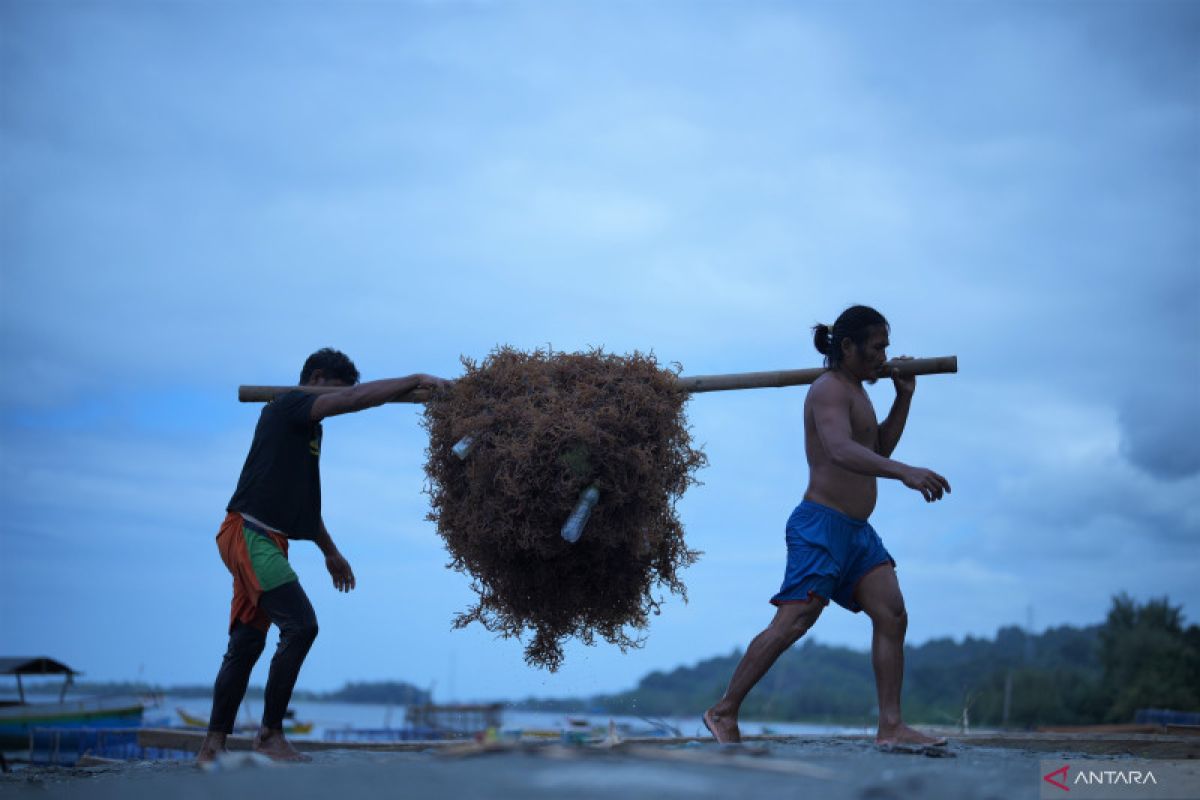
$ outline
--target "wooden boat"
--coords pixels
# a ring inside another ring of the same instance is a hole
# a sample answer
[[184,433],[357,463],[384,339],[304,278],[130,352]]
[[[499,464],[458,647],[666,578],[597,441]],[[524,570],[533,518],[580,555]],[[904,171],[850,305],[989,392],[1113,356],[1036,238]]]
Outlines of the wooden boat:
[[[289,719],[284,722],[284,734],[310,734],[314,727],[314,723],[310,721],[297,721]],[[208,729],[208,720],[193,715],[181,708],[176,708],[177,713],[186,727]],[[254,733],[258,730],[258,725],[236,725],[234,733]]]
[[489,704],[429,704],[408,706],[405,713],[406,725],[411,727],[432,729],[445,732],[453,736],[469,737],[489,729],[499,730],[502,725],[503,703],[491,703]]
[[330,741],[367,744],[374,743],[380,744],[413,741],[435,741],[468,739],[483,736],[488,730],[499,731],[502,725],[503,703],[486,704],[430,704],[407,706],[405,710],[405,724],[401,727],[363,728],[349,727],[324,729],[324,737]]
[[[67,700],[66,694],[79,672],[58,661],[45,657],[0,657],[0,675],[13,675],[17,678],[18,701],[0,701],[0,749],[21,750],[29,748],[31,731],[35,729],[136,728],[141,725],[145,704],[141,698],[130,696],[108,696]],[[22,676],[62,675],[66,676],[57,702],[26,702]]]
[[354,727],[326,728],[324,732],[324,740],[328,742],[339,742],[357,744],[406,742],[411,741],[441,741],[454,738],[462,738],[438,729],[412,726],[403,727],[361,728]]

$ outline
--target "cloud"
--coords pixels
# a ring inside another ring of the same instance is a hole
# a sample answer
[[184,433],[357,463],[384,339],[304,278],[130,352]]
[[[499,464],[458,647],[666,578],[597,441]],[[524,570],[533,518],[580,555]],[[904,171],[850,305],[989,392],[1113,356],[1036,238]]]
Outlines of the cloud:
[[[1153,477],[1166,480],[1178,480],[1200,474],[1200,438],[1193,434],[1197,417],[1200,413],[1200,384],[1192,377],[1181,385],[1173,387],[1174,391],[1162,391],[1138,401],[1128,401],[1121,410],[1119,418],[1121,431],[1120,452],[1129,462]],[[1200,362],[1192,366],[1200,368]]]
[[[1195,441],[1200,302],[1194,34],[1200,7],[1194,4],[923,5],[895,13],[818,3],[704,6],[669,2],[616,10],[604,4],[361,5],[344,14],[312,6],[230,5],[214,16],[184,6],[0,4],[0,52],[12,81],[3,99],[0,351],[13,377],[0,401],[0,497],[5,503],[0,614],[20,621],[12,646],[64,651],[94,640],[80,660],[122,676],[118,649],[180,652],[181,672],[219,652],[227,580],[210,544],[248,443],[256,409],[232,401],[237,383],[291,383],[306,353],[328,344],[350,352],[368,378],[419,371],[457,374],[459,353],[480,358],[496,345],[647,349],[695,374],[803,367],[818,362],[806,329],[854,301],[877,305],[892,321],[896,352],[960,355],[960,374],[922,380],[898,458],[947,473],[956,492],[931,508],[893,481],[881,482],[878,527],[900,562],[921,635],[988,634],[1039,602],[1044,621],[1094,622],[1112,591],[1169,591],[1173,600],[1194,604],[1200,446]],[[480,666],[469,691],[482,696],[502,681],[511,694],[606,682],[605,691],[632,684],[640,673],[742,646],[766,622],[783,563],[782,522],[805,488],[801,389],[698,395],[688,413],[713,462],[680,505],[691,545],[707,553],[686,575],[691,604],[670,602],[639,654],[573,649],[565,683],[523,669],[519,646],[477,631],[448,632],[448,618],[470,601],[465,577],[448,572],[421,493],[424,435],[410,409],[386,409],[329,423],[324,464],[329,520],[363,569],[363,598],[317,598],[327,627],[307,674],[328,687],[343,680],[367,618],[396,626],[389,671],[433,678],[452,647]],[[115,584],[113,608],[188,581],[212,630],[174,632],[175,600],[151,609],[162,640],[86,638],[105,621],[74,614],[96,594],[98,575]],[[863,620],[831,612],[818,637],[864,645]],[[323,568],[313,548],[296,547],[297,566],[316,583]],[[51,601],[30,621],[16,606],[49,585]],[[882,416],[892,399],[886,382],[868,390]]]

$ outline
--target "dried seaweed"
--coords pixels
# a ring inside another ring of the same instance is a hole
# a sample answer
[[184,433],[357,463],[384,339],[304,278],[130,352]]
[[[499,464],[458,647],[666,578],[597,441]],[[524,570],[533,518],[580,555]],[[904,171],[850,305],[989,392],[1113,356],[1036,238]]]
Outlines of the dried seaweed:
[[[692,446],[684,410],[687,394],[676,385],[677,371],[660,368],[652,354],[613,355],[598,349],[585,353],[525,352],[501,346],[479,364],[464,357],[465,375],[426,404],[423,423],[430,435],[426,467],[433,520],[452,558],[449,566],[469,576],[479,601],[455,618],[455,628],[475,622],[507,639],[534,632],[524,652],[527,663],[556,671],[563,659],[563,642],[571,636],[591,645],[597,636],[626,650],[643,642],[630,633],[645,630],[649,615],[658,611],[663,598],[654,594],[663,587],[687,599],[679,573],[700,555],[687,548],[675,505],[707,459]],[[567,543],[559,532],[585,488],[595,485],[601,496],[578,543]],[[474,439],[465,460],[451,450],[465,435]]]

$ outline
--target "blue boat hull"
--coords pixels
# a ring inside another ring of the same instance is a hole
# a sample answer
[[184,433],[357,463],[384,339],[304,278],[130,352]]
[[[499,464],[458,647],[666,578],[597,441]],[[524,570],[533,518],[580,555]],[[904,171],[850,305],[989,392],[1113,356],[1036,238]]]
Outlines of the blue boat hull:
[[102,698],[94,700],[82,700],[60,704],[54,703],[27,704],[0,708],[0,750],[23,750],[29,748],[31,732],[36,729],[74,730],[84,728],[136,728],[141,726],[144,707],[140,700],[126,698]]

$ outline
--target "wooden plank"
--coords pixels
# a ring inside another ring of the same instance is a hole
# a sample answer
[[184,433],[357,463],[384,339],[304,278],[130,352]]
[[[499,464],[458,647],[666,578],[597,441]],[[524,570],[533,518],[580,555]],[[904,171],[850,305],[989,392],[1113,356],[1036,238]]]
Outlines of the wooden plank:
[[[288,738],[297,750],[308,752],[330,750],[381,751],[391,752],[420,751],[461,745],[464,740],[432,740],[389,742],[349,742]],[[206,734],[205,731],[159,728],[143,728],[138,730],[138,742],[140,746],[194,752],[198,752]],[[231,735],[226,738],[226,747],[232,751],[248,751],[252,749],[253,738],[249,736]]]
[[[950,746],[995,747],[1042,752],[1069,752],[1103,755],[1127,754],[1147,758],[1200,759],[1200,739],[1193,735],[1137,734],[1036,733],[1022,732],[990,732],[950,735]],[[336,750],[387,752],[453,751],[462,749],[471,741],[449,740],[387,742],[340,742],[296,738],[290,740],[298,750],[308,752]],[[138,741],[141,746],[197,752],[205,735],[203,731],[146,728],[138,730]],[[792,735],[744,735],[743,742],[824,743],[832,741],[849,741],[874,742],[871,735],[845,735],[837,736],[814,734]],[[659,747],[696,742],[711,744],[715,742],[708,736],[690,737],[637,737],[623,740],[621,745]],[[230,750],[251,750],[252,738],[247,736],[229,736],[226,743]]]
[[[431,740],[384,742],[353,742],[290,738],[290,742],[300,751],[317,751],[333,749],[400,752],[462,747],[467,740]],[[138,730],[138,741],[141,746],[197,752],[205,736],[206,731],[168,728],[143,728]],[[710,737],[640,737],[622,740],[627,744],[654,745],[675,745],[704,740]],[[252,736],[232,735],[226,738],[227,748],[232,751],[251,750]],[[787,741],[797,737],[784,735],[760,735],[743,737],[748,741]]]
[[1171,735],[1194,736],[1200,736],[1200,725],[1170,724],[1165,725],[1166,733]]
[[91,755],[90,753],[85,753],[75,762],[74,767],[78,768],[102,766],[119,766],[124,765],[128,762],[123,759],[108,758]]
[[[679,376],[677,380],[681,388],[690,393],[765,388],[777,388],[810,384],[826,372],[826,368],[805,369],[691,376]],[[957,356],[888,361],[880,373],[889,377],[892,369],[897,369],[904,375],[929,375],[958,373]],[[320,394],[342,391],[343,387],[241,385],[238,390],[238,399],[242,402],[267,402],[280,395],[292,391]],[[415,390],[390,402],[417,403],[429,400],[430,394],[427,390]]]
[[1134,733],[1147,734],[1164,732],[1164,726],[1156,724],[1105,724],[1099,725],[1045,726],[1040,726],[1035,729],[1039,733],[1101,734],[1129,734]]

